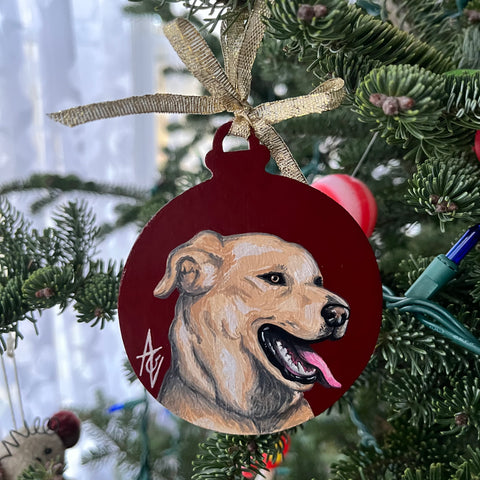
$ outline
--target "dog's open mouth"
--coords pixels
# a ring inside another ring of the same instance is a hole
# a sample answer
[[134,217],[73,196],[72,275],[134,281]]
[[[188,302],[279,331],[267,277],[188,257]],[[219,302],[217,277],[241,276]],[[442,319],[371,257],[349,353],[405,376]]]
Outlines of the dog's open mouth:
[[258,335],[260,343],[269,360],[275,367],[279,369],[283,376],[288,380],[299,382],[305,384],[312,384],[318,381],[323,385],[329,387],[340,388],[341,385],[334,377],[326,363],[321,356],[314,352],[306,341],[291,335],[281,328],[270,324],[265,324],[259,330]]

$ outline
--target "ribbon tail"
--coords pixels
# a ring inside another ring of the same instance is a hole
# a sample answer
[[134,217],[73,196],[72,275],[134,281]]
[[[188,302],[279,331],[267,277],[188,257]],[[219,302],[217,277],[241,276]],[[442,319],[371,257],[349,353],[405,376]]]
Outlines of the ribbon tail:
[[307,95],[290,98],[262,104],[255,108],[255,113],[267,123],[272,125],[293,117],[298,117],[314,113],[319,113],[334,109],[340,105],[345,94],[343,79],[337,78],[323,83]]
[[251,131],[251,125],[247,119],[243,117],[235,117],[232,123],[232,125],[229,131],[229,135],[238,136],[247,139],[249,138]]
[[195,27],[188,21],[182,18],[178,18],[164,26],[164,32],[167,38],[187,68],[214,97],[218,97],[223,104],[226,110],[233,111],[239,104],[237,92],[206,42]]
[[296,162],[288,147],[280,136],[272,126],[261,120],[257,120],[253,125],[253,128],[258,139],[270,150],[272,157],[276,163],[282,175],[296,180],[306,184],[308,183],[300,168]]
[[58,122],[71,127],[97,120],[134,114],[151,113],[166,113],[209,114],[218,113],[224,111],[223,105],[215,97],[203,96],[187,96],[178,94],[152,94],[154,95],[134,96],[123,99],[80,106],[57,112],[48,114],[49,117]]

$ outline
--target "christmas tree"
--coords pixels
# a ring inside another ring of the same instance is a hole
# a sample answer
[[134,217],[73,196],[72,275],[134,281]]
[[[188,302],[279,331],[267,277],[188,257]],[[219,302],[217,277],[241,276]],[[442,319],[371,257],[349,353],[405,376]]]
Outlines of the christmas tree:
[[[380,337],[369,365],[346,395],[327,413],[291,433],[291,448],[282,465],[273,471],[278,479],[480,479],[480,387],[478,364],[480,329],[480,249],[475,244],[480,232],[480,1],[441,0],[365,1],[328,0],[304,4],[294,0],[267,2],[265,35],[252,72],[251,105],[307,94],[321,82],[334,78],[344,79],[346,94],[339,109],[283,121],[276,126],[308,180],[339,173],[357,177],[369,187],[378,205],[378,220],[370,241],[377,259],[384,288],[384,309]],[[203,168],[197,175],[183,169],[180,162],[189,147],[166,151],[168,159],[161,182],[151,193],[80,180],[74,176],[41,175],[3,186],[0,207],[0,341],[9,331],[21,335],[23,322],[35,320],[35,311],[72,304],[80,321],[101,326],[115,318],[121,265],[95,259],[95,246],[110,230],[134,221],[140,226],[168,201],[209,175]],[[167,468],[166,459],[174,455],[177,462],[190,461],[191,450],[181,446],[182,438],[169,438],[169,434],[153,424],[150,429],[151,442],[156,442],[148,457],[141,454],[132,419],[142,420],[127,412],[117,429],[94,412],[82,412],[104,436],[107,447],[91,454],[94,460],[114,454],[141,478],[190,478],[190,468]],[[185,442],[204,441],[194,462],[193,479],[241,479],[246,469],[254,473],[265,467],[265,459],[283,452],[285,433],[261,436],[204,435],[183,426],[178,428]],[[8,193],[18,189],[47,189],[48,193],[37,206],[45,207],[64,191],[88,191],[127,197],[133,200],[120,206],[116,224],[97,228],[87,205],[72,203],[52,214],[53,226],[43,231],[33,230],[8,200]],[[201,28],[215,53],[219,55],[218,40],[211,33],[220,22],[248,15],[254,5],[253,0],[212,2],[185,0],[186,11]],[[441,253],[459,270],[420,295],[409,288]],[[125,7],[131,13],[152,13],[167,21],[174,17],[171,1],[139,0]],[[212,117],[187,116],[198,134],[195,141],[214,132]],[[469,242],[451,249],[466,231]],[[267,169],[277,171],[274,162]]]

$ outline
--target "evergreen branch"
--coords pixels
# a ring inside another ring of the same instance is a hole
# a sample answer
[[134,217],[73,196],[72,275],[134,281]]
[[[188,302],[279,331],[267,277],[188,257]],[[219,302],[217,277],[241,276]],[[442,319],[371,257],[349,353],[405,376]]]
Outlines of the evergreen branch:
[[[111,262],[106,266],[101,262],[96,262],[91,259],[98,241],[99,229],[95,226],[93,213],[83,204],[70,203],[56,211],[53,216],[55,227],[44,229],[42,233],[32,228],[16,210],[4,199],[0,197],[0,290],[0,354],[5,348],[5,341],[2,335],[11,332],[22,338],[18,323],[23,320],[29,320],[35,323],[33,312],[58,305],[62,311],[72,302],[79,313],[78,318],[80,322],[90,322],[103,328],[106,321],[112,320],[116,312],[120,273],[122,269]],[[89,271],[85,272],[88,264]]]
[[326,15],[308,20],[302,19],[298,13],[300,5],[297,0],[282,0],[269,3],[272,16],[268,21],[269,29],[276,38],[289,40],[291,49],[301,55],[312,47],[316,52],[321,45],[336,52],[341,50],[348,51],[355,55],[362,55],[381,62],[386,65],[391,64],[411,64],[426,68],[433,72],[441,73],[452,69],[454,65],[452,60],[434,48],[418,40],[414,36],[402,31],[388,23],[384,22],[365,13],[362,9],[348,3],[344,0],[325,0],[321,3],[326,7]]
[[453,114],[449,115],[445,114],[448,99],[447,94],[446,78],[415,66],[403,65],[393,65],[372,70],[363,80],[356,91],[355,108],[360,120],[366,123],[381,133],[388,143],[401,145],[407,152],[407,156],[415,156],[421,160],[425,155],[432,156],[443,154],[452,150],[460,151],[469,151],[473,142],[475,124],[466,119],[461,125]]
[[254,0],[224,0],[220,2],[213,0],[183,0],[183,4],[189,11],[189,18],[190,18],[201,13],[208,12],[206,17],[202,17],[203,28],[207,29],[210,33],[214,31],[220,21],[227,20],[241,16],[245,13],[250,12],[253,6]]
[[470,294],[474,302],[480,303],[480,258],[476,263],[472,261],[472,265],[470,270],[467,274],[468,281],[472,288]]
[[14,181],[0,186],[0,196],[14,192],[33,190],[47,190],[53,193],[53,199],[57,198],[60,193],[73,192],[83,192],[104,195],[109,195],[128,198],[136,200],[143,200],[148,197],[148,192],[137,188],[120,186],[91,181],[84,181],[77,176],[72,174],[64,176],[56,174],[37,174],[33,174],[25,180]]
[[24,297],[26,302],[30,308],[39,310],[53,307],[54,305],[58,305],[62,311],[67,307],[68,302],[78,286],[75,281],[75,275],[72,266],[66,265],[61,268],[57,266],[50,265],[36,270],[24,281],[22,288]]
[[480,69],[480,58],[478,54],[478,46],[480,43],[480,29],[478,25],[474,25],[464,29],[458,37],[457,40],[457,45],[453,48],[455,48],[454,60],[458,68],[463,69]]
[[60,198],[61,194],[61,190],[50,190],[42,196],[34,201],[30,206],[30,211],[33,213],[37,213],[44,209],[50,205],[51,205]]
[[442,464],[438,463],[430,465],[428,472],[424,472],[418,469],[413,470],[408,468],[402,476],[400,480],[448,480],[448,477],[443,474],[443,469]]
[[62,463],[49,462],[45,465],[41,463],[36,463],[30,466],[25,470],[18,476],[17,480],[63,480],[63,473],[64,467]]
[[29,305],[24,300],[22,288],[23,284],[22,279],[18,277],[14,277],[7,280],[6,284],[4,286],[0,285],[0,353],[7,347],[2,335],[11,332],[19,333],[18,326],[18,322],[25,319],[33,320],[28,314],[31,309]]
[[454,448],[454,439],[446,437],[441,435],[441,429],[436,425],[431,426],[418,429],[408,424],[408,419],[404,417],[392,421],[392,427],[395,429],[389,434],[385,440],[386,448],[386,457],[391,458],[393,465],[389,468],[398,475],[402,474],[407,468],[417,469],[423,472],[429,471],[432,463],[441,463],[446,475],[451,475],[454,471],[450,464],[451,460],[451,449]]
[[[391,412],[388,420],[393,420],[399,418],[408,418],[410,424],[419,427],[430,426],[434,423],[436,410],[433,404],[434,398],[437,392],[443,385],[446,381],[440,376],[436,375],[432,375],[424,377],[420,375],[410,376],[408,370],[398,370],[395,375],[395,380],[391,376],[385,383],[384,388],[383,397],[389,404]],[[409,395],[404,395],[406,391]]]
[[457,380],[451,388],[444,387],[440,394],[440,398],[436,400],[435,405],[437,410],[436,415],[437,422],[441,425],[448,425],[451,434],[464,435],[473,431],[476,433],[477,439],[480,439],[480,382],[478,377],[472,379],[468,374],[462,377],[457,377]]
[[[202,14],[209,16],[202,18],[202,29],[207,29],[210,33],[215,29],[220,21],[231,18],[232,16],[239,15],[246,11],[250,11],[253,4],[253,0],[225,0],[221,2],[213,0],[183,0],[182,4],[188,11],[188,16],[191,20],[195,15]],[[163,20],[169,21],[173,17],[171,13],[166,11],[164,7],[171,3],[177,2],[179,0],[130,0],[128,1],[138,3],[138,5],[124,7],[125,11],[129,13],[141,14],[150,13],[157,13],[161,15]]]
[[[405,369],[410,376],[416,377],[432,373],[433,370],[441,372],[449,373],[451,369],[445,349],[445,339],[436,337],[432,331],[417,323],[409,316],[402,315],[397,311],[386,310],[383,314],[382,330],[379,335],[376,353],[384,359],[386,369],[392,374],[400,368]],[[457,361],[454,368],[459,368]]]
[[383,455],[377,453],[372,446],[369,448],[362,448],[357,451],[352,449],[345,452],[347,456],[345,459],[333,464],[332,468],[335,480],[366,480],[372,478],[382,479],[388,470],[388,462]]
[[92,327],[97,325],[100,321],[100,328],[103,329],[106,321],[113,321],[117,310],[117,303],[121,272],[123,269],[121,265],[118,269],[113,262],[110,261],[106,269],[102,261],[90,263],[90,269],[80,289],[76,292],[74,308],[78,313],[77,318],[79,322],[83,322],[90,323],[93,319]]
[[450,75],[446,77],[446,91],[450,94],[446,106],[446,113],[450,115],[449,120],[452,123],[468,129],[475,130],[480,129],[480,72],[470,75],[466,74],[460,75]]
[[341,50],[335,53],[323,46],[319,46],[317,52],[317,58],[309,65],[308,69],[314,72],[321,80],[333,77],[339,77],[344,80],[346,89],[348,94],[347,99],[353,103],[354,94],[363,78],[372,70],[381,66],[381,61],[369,57],[362,54],[354,54],[351,52]]
[[407,30],[421,41],[434,46],[445,54],[449,56],[456,45],[456,38],[459,34],[460,28],[459,22],[452,18],[452,10],[445,8],[444,4],[440,4],[435,0],[426,0],[419,2],[416,0],[404,0],[400,2],[399,9],[397,13],[401,17],[400,28]]
[[[144,414],[144,408],[142,404],[132,409],[127,408],[108,414],[108,407],[112,405],[101,392],[97,392],[95,408],[82,410],[79,414],[85,428],[94,440],[95,444],[87,454],[83,455],[82,464],[101,465],[109,461],[113,461],[120,471],[125,473],[127,478],[137,478],[141,467],[142,441],[138,433]],[[165,427],[157,423],[153,414],[148,419],[148,439],[150,447],[150,461],[152,480],[185,480],[191,478],[191,463],[187,459],[193,459],[196,453],[196,444],[205,438],[205,431],[186,422],[172,418],[172,422],[176,422],[176,428]]]
[[467,445],[466,452],[454,465],[457,469],[456,476],[459,480],[466,480],[479,478],[480,474],[480,449],[478,448],[474,449],[471,445]]
[[99,467],[103,465],[109,461],[119,460],[119,453],[118,449],[114,448],[110,445],[99,445],[94,449],[92,448],[82,455],[82,464],[89,464],[95,467]]
[[159,14],[164,21],[170,21],[173,17],[168,6],[176,0],[128,0],[132,4],[124,6],[124,11],[129,14]]
[[[233,480],[242,478],[243,473],[255,475],[259,474],[266,466],[264,454],[277,458],[278,455],[282,455],[283,442],[282,438],[289,432],[280,432],[275,434],[256,436],[250,436],[223,434],[219,433],[211,436],[206,442],[200,445],[200,452],[194,463],[194,474],[191,480],[210,480],[214,478],[221,478],[227,480]],[[292,433],[295,429],[288,431]]]
[[92,210],[89,210],[85,202],[78,203],[68,202],[53,218],[57,228],[57,234],[63,246],[62,250],[63,260],[74,268],[76,274],[78,273],[78,269],[82,267],[94,253],[96,245],[98,241],[99,229],[95,225],[95,217]]
[[21,213],[15,210],[5,197],[0,197],[0,238],[1,242],[0,259],[0,283],[6,284],[7,279],[15,275],[19,275],[24,279],[32,269],[32,250],[29,243],[29,235],[30,223],[26,221]]
[[410,180],[407,201],[414,206],[417,212],[424,211],[429,215],[438,217],[441,230],[444,231],[446,223],[459,219],[476,223],[480,220],[480,185],[477,180],[480,173],[480,166],[476,163],[465,158],[432,158],[417,167],[417,171]]

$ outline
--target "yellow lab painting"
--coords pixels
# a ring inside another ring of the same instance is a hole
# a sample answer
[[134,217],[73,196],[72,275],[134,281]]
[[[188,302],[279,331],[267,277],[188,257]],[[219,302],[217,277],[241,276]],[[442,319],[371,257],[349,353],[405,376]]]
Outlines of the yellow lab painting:
[[309,345],[314,342],[340,339],[346,333],[350,312],[347,301],[324,287],[322,274],[312,255],[303,247],[267,233],[252,233],[224,236],[207,229],[171,251],[168,257],[165,274],[154,290],[154,295],[161,299],[167,297],[177,288],[179,295],[168,337],[171,348],[171,361],[160,388],[158,400],[173,413],[199,426],[220,431],[250,434],[278,431],[297,425],[313,417],[313,412],[304,395],[317,382],[328,388],[340,388],[341,384],[322,357]]

